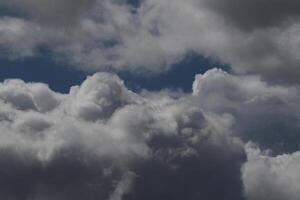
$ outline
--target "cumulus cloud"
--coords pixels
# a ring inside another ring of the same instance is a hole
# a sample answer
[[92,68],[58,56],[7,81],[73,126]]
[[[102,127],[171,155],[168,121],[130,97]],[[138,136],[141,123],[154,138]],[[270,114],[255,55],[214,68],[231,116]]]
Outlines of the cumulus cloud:
[[28,83],[15,79],[0,82],[0,198],[11,200],[31,199],[44,200],[87,199],[128,200],[193,199],[256,200],[297,199],[300,181],[297,175],[299,151],[300,110],[299,65],[299,3],[293,1],[237,0],[145,0],[141,1],[109,0],[60,1],[14,0],[0,2],[0,9],[8,11],[0,14],[0,57],[19,58],[39,55],[41,49],[45,49],[60,59],[86,70],[128,70],[132,72],[160,73],[192,52],[230,65],[233,73],[228,73],[216,68],[195,77],[192,94],[169,91],[134,93],[127,88],[119,77],[110,73],[97,73],[87,78],[81,85],[72,87],[67,95],[52,91],[47,85],[40,83]]
[[299,174],[299,151],[295,152],[291,154],[286,154],[274,157],[269,155],[267,152],[262,152],[259,148],[252,144],[247,144],[247,153],[249,161],[245,165],[243,168],[243,177],[245,189],[245,193],[248,200],[258,200],[267,199],[278,200],[282,199],[295,200],[299,198],[299,183],[300,179]]
[[197,75],[193,87],[193,97],[191,101],[202,107],[205,111],[221,114],[228,114],[233,117],[234,123],[232,131],[237,135],[247,141],[251,140],[256,142],[266,149],[270,148],[278,152],[292,152],[299,149],[298,141],[300,136],[299,133],[300,123],[299,96],[299,87],[295,86],[276,86],[268,84],[257,75],[237,76],[229,74],[221,70],[213,69],[202,75]]
[[[202,198],[211,199],[242,199],[243,192],[240,168],[246,158],[242,143],[230,135],[231,121],[203,112],[200,107],[189,105],[184,93],[175,98],[167,93],[153,94],[149,93],[137,94],[127,89],[117,76],[107,73],[99,73],[89,77],[79,86],[72,87],[69,94],[60,94],[50,90],[46,85],[39,83],[25,83],[20,80],[7,80],[0,84],[0,102],[1,106],[0,121],[1,132],[0,137],[0,178],[0,197],[6,199],[109,199],[113,200],[128,199],[181,199],[185,198],[194,199]],[[224,123],[213,123],[217,121]]]
[[16,79],[6,80],[0,84],[0,163],[0,194],[1,198],[17,200],[22,199],[108,199],[112,200],[131,199],[193,199],[264,200],[284,198],[294,200],[297,196],[297,187],[299,180],[293,176],[297,169],[299,130],[299,86],[272,86],[256,75],[233,75],[216,68],[195,77],[192,94],[166,91],[154,92],[144,91],[138,94],[129,90],[118,76],[108,73],[98,73],[88,77],[80,86],[73,86],[68,94],[60,94],[49,89],[47,85],[40,83],[27,83]]
[[231,124],[230,129],[234,135],[240,138],[246,143],[245,148],[247,155],[247,161],[242,168],[242,174],[245,199],[250,200],[271,200],[288,199],[293,200],[299,198],[299,179],[297,171],[299,170],[299,146],[298,142],[300,138],[299,131],[300,126],[299,103],[299,86],[275,86],[269,84],[256,75],[239,76],[230,74],[218,69],[213,69],[201,75],[197,75],[193,85],[193,95],[190,99],[190,105],[196,105],[202,108],[204,113],[213,113],[221,116],[221,120],[217,122],[215,117],[212,121],[219,124]]

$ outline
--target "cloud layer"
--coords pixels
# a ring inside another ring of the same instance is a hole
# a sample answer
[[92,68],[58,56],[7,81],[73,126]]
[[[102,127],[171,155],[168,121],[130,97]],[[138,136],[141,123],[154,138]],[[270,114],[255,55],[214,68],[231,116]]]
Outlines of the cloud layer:
[[[299,180],[294,178],[296,174],[299,145],[286,145],[299,140],[299,105],[298,96],[299,88],[271,86],[256,76],[233,76],[216,68],[196,77],[193,87],[193,94],[185,94],[166,91],[135,93],[127,89],[117,76],[109,73],[98,73],[88,78],[79,86],[73,86],[68,94],[62,94],[51,91],[47,85],[39,83],[25,83],[19,79],[7,80],[0,84],[0,101],[1,105],[0,120],[1,133],[0,138],[0,197],[6,199],[109,199],[113,200],[130,199],[208,199],[249,200],[272,199],[269,193],[276,192],[275,196],[293,200],[298,198],[297,187]],[[251,141],[262,147],[260,151],[256,145],[246,144]],[[293,119],[292,127],[289,119]]]
[[169,0],[147,0],[137,3],[125,1],[115,1],[109,0],[99,1],[95,0],[79,1],[37,1],[31,0],[26,2],[15,0],[13,1],[3,1],[0,6],[11,9],[10,14],[4,14],[0,19],[0,44],[4,54],[14,57],[25,56],[33,56],[39,53],[39,48],[47,49],[59,56],[64,60],[80,67],[85,70],[104,70],[108,68],[138,72],[145,72],[159,73],[168,69],[172,64],[180,61],[187,54],[193,52],[217,60],[222,63],[229,64],[234,71],[241,73],[249,72],[261,74],[268,81],[280,83],[293,83],[299,80],[298,38],[299,26],[299,3],[292,1],[259,1],[245,0],[241,1],[229,0],[224,1],[190,0],[185,1]]

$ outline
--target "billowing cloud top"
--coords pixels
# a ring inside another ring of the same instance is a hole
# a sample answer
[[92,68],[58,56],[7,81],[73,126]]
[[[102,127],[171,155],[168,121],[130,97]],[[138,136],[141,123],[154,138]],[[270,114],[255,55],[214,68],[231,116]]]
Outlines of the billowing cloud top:
[[[197,76],[193,86],[193,94],[175,94],[167,92],[144,92],[138,94],[128,90],[117,76],[107,73],[98,73],[86,79],[81,86],[73,86],[68,94],[55,93],[47,85],[39,83],[25,83],[20,80],[7,80],[0,84],[0,101],[1,105],[0,120],[1,136],[0,145],[1,178],[0,197],[4,199],[123,199],[212,199],[241,200],[245,198],[252,200],[267,199],[271,196],[289,199],[297,199],[298,192],[293,175],[297,174],[297,153],[280,157],[279,154],[293,152],[299,149],[298,144],[287,146],[283,143],[300,137],[291,133],[283,134],[279,131],[290,124],[289,117],[295,121],[295,125],[289,128],[294,132],[299,132],[299,111],[298,88],[270,86],[255,76],[234,76],[217,69],[213,69],[202,75]],[[265,149],[272,149],[272,152],[262,152],[256,145],[243,145],[250,141],[255,142]],[[289,165],[279,162],[288,158]],[[276,177],[269,171],[274,166]],[[282,191],[287,186],[293,193]],[[264,173],[263,183],[259,180]],[[288,172],[281,173],[286,167]],[[265,141],[265,137],[274,139]],[[272,126],[280,121],[280,125]],[[282,138],[276,138],[281,133]],[[290,174],[287,178],[285,173]]]
[[[1,119],[1,140],[0,144],[1,154],[1,182],[0,197],[6,199],[93,199],[97,198],[108,199],[157,199],[171,198],[181,199],[188,195],[192,198],[218,198],[222,196],[226,199],[239,199],[242,195],[240,175],[240,167],[246,157],[241,143],[224,131],[230,127],[230,121],[216,117],[220,124],[211,123],[214,116],[208,116],[198,107],[188,105],[185,98],[181,99],[174,99],[165,94],[165,98],[157,100],[154,96],[149,97],[136,94],[128,90],[117,76],[105,73],[100,73],[88,78],[82,85],[73,87],[69,94],[64,95],[53,92],[45,84],[31,83],[25,83],[19,80],[8,80],[0,85]],[[218,193],[208,190],[212,186],[222,188],[222,192]],[[13,181],[19,178],[23,180],[18,185]],[[229,185],[227,189],[221,187],[225,185]],[[155,191],[146,191],[150,188]],[[221,169],[226,168],[226,173]]]

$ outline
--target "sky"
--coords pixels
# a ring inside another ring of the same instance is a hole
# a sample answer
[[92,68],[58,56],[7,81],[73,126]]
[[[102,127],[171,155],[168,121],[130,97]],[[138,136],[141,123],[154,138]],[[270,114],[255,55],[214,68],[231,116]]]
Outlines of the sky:
[[[0,80],[11,79],[15,78],[24,80],[26,82],[42,82],[47,84],[52,90],[63,93],[68,93],[71,86],[80,85],[85,80],[88,75],[91,75],[96,72],[90,71],[83,71],[78,69],[74,69],[71,65],[53,60],[49,54],[45,52],[37,57],[25,58],[14,60],[3,58],[0,59],[0,71]],[[158,91],[164,89],[180,90],[184,92],[191,92],[193,80],[196,74],[203,73],[207,70],[216,67],[222,68],[228,71],[228,67],[222,64],[202,56],[191,53],[192,54],[186,56],[183,60],[173,65],[170,70],[159,74],[150,74],[131,73],[127,71],[109,71],[118,74],[123,80],[128,88],[135,91],[139,91],[145,89],[151,91]]]
[[299,66],[300,38],[300,3],[292,0],[75,0],[0,0],[0,199],[7,200],[193,200],[298,200],[300,195],[300,70]]

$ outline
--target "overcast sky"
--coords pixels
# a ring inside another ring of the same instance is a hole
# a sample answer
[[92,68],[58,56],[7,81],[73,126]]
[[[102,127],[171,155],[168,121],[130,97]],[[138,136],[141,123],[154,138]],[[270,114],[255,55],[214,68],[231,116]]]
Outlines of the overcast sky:
[[300,2],[291,0],[88,0],[0,0],[0,199],[9,200],[298,200],[300,195],[300,56]]

